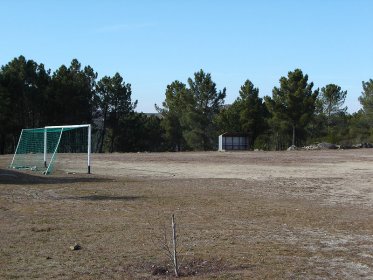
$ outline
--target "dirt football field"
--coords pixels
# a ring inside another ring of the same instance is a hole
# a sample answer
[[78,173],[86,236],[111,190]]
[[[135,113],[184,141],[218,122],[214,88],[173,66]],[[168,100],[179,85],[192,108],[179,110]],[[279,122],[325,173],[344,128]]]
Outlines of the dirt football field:
[[[18,172],[7,168],[11,160],[11,155],[0,156],[0,279],[173,279],[173,268],[167,249],[171,249],[171,215],[175,214],[179,268],[182,279],[373,279],[373,149],[347,150],[270,152],[192,152],[178,153],[92,154],[92,174],[86,174],[84,155],[59,155],[55,173],[47,176],[31,171]],[[70,250],[77,243],[80,250]]]

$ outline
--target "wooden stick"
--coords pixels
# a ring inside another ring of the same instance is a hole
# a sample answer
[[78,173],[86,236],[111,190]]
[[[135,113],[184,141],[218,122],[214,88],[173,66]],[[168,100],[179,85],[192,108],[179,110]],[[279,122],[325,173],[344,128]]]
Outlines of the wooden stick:
[[175,276],[178,277],[179,277],[178,268],[177,256],[176,245],[176,238],[177,240],[176,233],[176,226],[174,218],[174,214],[172,214],[172,228],[173,246],[173,258],[174,268]]

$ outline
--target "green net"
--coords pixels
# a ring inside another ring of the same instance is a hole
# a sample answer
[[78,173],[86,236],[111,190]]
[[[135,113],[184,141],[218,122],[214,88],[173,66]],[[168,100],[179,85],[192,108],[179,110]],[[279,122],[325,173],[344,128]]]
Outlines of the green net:
[[87,153],[88,149],[88,127],[73,128],[65,127],[63,128],[46,128],[24,129],[22,130],[17,148],[10,167],[17,169],[27,169],[35,171],[39,171],[48,174],[54,170],[57,159],[57,155],[62,154],[67,155],[71,153]]

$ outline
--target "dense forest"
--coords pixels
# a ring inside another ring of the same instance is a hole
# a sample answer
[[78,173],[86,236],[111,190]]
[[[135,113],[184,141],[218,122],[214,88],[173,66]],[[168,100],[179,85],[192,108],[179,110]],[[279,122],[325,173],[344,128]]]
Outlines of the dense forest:
[[237,98],[231,105],[225,105],[226,89],[218,90],[210,74],[200,70],[184,83],[180,81],[172,81],[165,90],[165,99],[163,103],[155,106],[159,114],[145,114],[136,112],[137,101],[132,99],[131,85],[118,73],[98,79],[98,74],[89,66],[83,66],[75,58],[68,67],[63,65],[53,72],[42,64],[19,56],[0,68],[0,154],[13,153],[22,128],[43,127],[49,125],[58,125],[92,123],[94,128],[94,152],[180,151],[185,150],[212,150],[217,148],[217,136],[225,132],[240,132],[250,136],[251,148],[270,150],[280,150],[292,145],[301,146],[324,141],[346,145],[373,141],[373,79],[362,83],[362,92],[359,100],[363,109],[350,115],[344,103],[348,92],[332,82],[318,89],[300,69],[295,69],[279,79],[279,86],[274,88],[271,96],[259,97],[259,89],[249,80],[243,81]]

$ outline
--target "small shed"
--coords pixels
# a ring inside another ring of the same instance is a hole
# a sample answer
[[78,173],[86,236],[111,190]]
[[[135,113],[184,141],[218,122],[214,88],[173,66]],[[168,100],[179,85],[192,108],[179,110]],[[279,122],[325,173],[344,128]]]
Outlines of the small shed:
[[219,136],[219,151],[232,151],[247,150],[250,148],[249,143],[249,136],[248,134],[238,133],[227,132],[220,135]]

